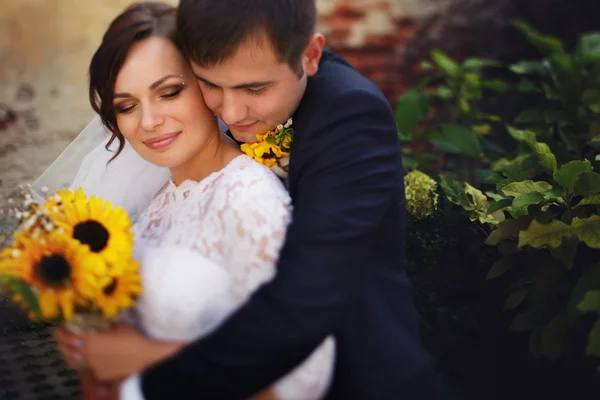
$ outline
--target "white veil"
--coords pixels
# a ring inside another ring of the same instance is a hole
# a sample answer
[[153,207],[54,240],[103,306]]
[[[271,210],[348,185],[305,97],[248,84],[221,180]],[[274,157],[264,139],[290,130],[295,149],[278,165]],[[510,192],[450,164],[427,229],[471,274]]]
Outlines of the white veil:
[[114,141],[109,152],[105,147],[110,138],[110,134],[103,125],[99,116],[96,116],[50,166],[32,185],[30,190],[33,198],[36,202],[43,202],[48,194],[52,194],[63,188],[76,189],[81,187],[88,196],[95,195],[124,208],[134,223],[156,194],[170,178],[170,173],[168,169],[154,165],[140,157],[127,142],[121,154],[109,163],[118,147],[118,142]]

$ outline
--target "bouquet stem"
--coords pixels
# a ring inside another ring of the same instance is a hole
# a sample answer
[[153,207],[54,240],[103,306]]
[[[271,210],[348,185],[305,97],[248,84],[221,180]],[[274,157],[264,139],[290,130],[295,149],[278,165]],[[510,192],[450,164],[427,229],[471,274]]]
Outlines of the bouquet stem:
[[114,325],[114,321],[106,319],[102,315],[93,313],[75,313],[72,320],[64,323],[64,327],[71,332],[78,334],[83,333],[90,333],[103,331],[111,329]]

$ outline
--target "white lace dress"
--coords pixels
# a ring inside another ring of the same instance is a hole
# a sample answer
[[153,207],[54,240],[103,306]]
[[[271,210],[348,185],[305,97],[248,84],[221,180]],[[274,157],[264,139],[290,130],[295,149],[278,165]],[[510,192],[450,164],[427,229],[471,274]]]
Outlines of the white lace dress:
[[[212,174],[200,182],[186,181],[177,186],[171,181],[160,191],[140,217],[134,227],[136,244],[135,255],[140,262],[144,292],[139,299],[135,311],[137,323],[144,334],[152,338],[162,340],[191,341],[211,332],[247,300],[252,292],[274,276],[276,262],[290,217],[291,209],[289,195],[277,177],[265,167],[243,155],[234,159],[222,170]],[[301,400],[317,399],[323,397],[331,379],[334,355],[334,341],[329,337],[304,363],[274,384],[276,393],[280,399]],[[134,400],[126,394],[122,389],[121,399]]]

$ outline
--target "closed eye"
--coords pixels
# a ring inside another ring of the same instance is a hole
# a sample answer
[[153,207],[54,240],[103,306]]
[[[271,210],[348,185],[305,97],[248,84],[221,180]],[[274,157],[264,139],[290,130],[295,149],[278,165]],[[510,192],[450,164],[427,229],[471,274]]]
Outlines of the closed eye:
[[162,98],[167,98],[167,99],[176,97],[177,96],[181,93],[182,89],[181,87],[177,87],[179,88],[174,88],[168,91],[161,95]]
[[119,114],[126,114],[132,111],[135,107],[135,105],[130,105],[132,106],[115,106],[115,111]]
[[212,89],[219,87],[209,82],[202,80],[199,81],[207,88]]
[[247,91],[250,95],[259,95],[266,91],[267,87],[263,87],[256,89],[248,88]]

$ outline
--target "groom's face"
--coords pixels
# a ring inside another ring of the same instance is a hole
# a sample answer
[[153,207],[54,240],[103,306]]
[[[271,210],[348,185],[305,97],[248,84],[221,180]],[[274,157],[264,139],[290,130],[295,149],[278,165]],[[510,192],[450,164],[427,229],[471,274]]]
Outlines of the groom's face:
[[192,62],[192,68],[199,81],[205,102],[212,112],[226,123],[237,140],[243,142],[256,142],[256,134],[262,134],[284,122],[293,115],[299,104],[306,88],[307,78],[317,72],[319,59],[323,45],[321,36],[316,38],[317,51],[311,50],[312,38],[302,58],[302,72],[301,76],[285,62],[280,62],[272,45],[265,37],[259,35],[242,44],[232,57],[219,64],[207,68]]

